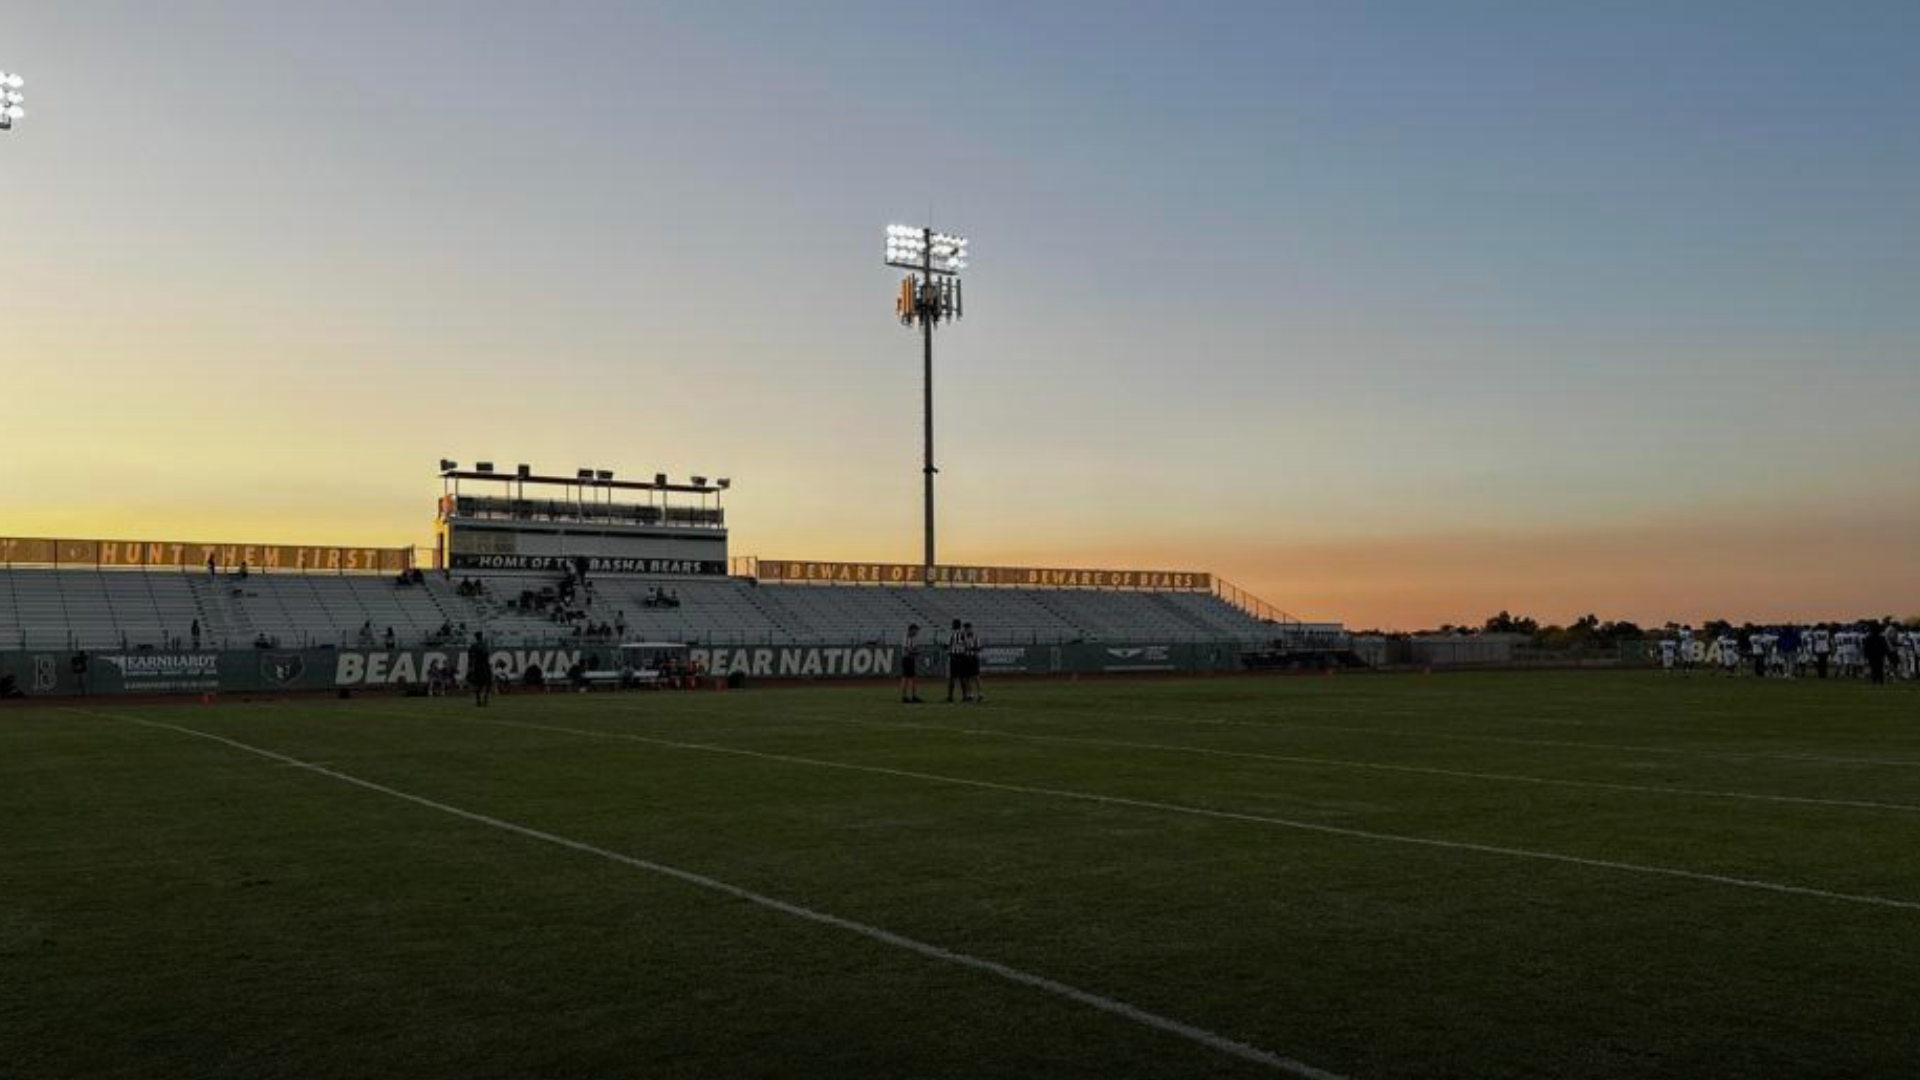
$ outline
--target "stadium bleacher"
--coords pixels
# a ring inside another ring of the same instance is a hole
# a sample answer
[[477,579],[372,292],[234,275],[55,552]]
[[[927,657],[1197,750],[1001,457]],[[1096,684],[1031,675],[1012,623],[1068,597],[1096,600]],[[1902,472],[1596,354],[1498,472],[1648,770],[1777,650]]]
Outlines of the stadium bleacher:
[[[405,587],[386,574],[252,573],[247,578],[185,569],[0,568],[0,649],[70,647],[93,649],[192,647],[191,626],[198,621],[203,648],[383,645],[390,627],[397,644],[410,646],[480,629],[498,644],[550,643],[574,636],[576,626],[519,604],[522,593],[554,585],[555,575],[502,574],[447,577],[434,572]],[[591,604],[576,600],[590,622],[625,625],[624,638],[706,644],[892,642],[909,622],[940,629],[957,619],[973,623],[985,644],[1089,642],[1274,641],[1294,629],[1256,616],[1211,593],[995,587],[941,587],[759,583],[746,578],[595,577]],[[677,606],[649,606],[648,596],[662,589],[679,600]],[[462,592],[462,579],[483,587]]]

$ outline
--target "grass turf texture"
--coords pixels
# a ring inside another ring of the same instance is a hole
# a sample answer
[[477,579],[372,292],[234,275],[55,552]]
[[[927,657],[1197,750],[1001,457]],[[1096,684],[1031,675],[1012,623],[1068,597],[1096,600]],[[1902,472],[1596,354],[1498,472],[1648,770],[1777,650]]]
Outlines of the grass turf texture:
[[[484,712],[461,700],[319,701],[213,707],[88,705],[0,710],[0,1074],[13,1078],[106,1076],[717,1077],[1257,1076],[1272,1070],[1065,999],[593,856],[479,824],[216,743],[111,717],[147,719],[217,734],[396,789],[735,885],[1055,980],[1350,1077],[1911,1077],[1920,1058],[1920,694],[1914,688],[1605,673],[998,685],[987,707],[898,706],[889,688],[500,698]],[[1915,905],[1902,907],[1612,868],[936,781],[934,775],[1782,884]],[[514,725],[524,724],[753,751],[767,758]],[[926,776],[847,770],[782,758],[853,764]]]

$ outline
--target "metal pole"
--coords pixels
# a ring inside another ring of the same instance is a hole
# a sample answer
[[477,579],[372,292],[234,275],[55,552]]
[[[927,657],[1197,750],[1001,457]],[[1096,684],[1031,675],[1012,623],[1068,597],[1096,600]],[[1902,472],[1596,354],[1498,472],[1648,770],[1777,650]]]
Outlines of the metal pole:
[[923,375],[924,438],[923,476],[924,482],[924,554],[923,581],[928,586],[934,585],[936,560],[934,484],[933,373],[933,320],[930,312],[932,288],[931,265],[931,231],[929,227],[922,230],[924,239],[921,295],[917,299],[923,333]]

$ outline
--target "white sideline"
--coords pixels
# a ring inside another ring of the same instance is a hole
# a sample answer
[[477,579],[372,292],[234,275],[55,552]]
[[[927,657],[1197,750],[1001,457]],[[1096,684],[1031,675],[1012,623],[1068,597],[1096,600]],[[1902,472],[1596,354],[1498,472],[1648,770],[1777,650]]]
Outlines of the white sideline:
[[409,793],[284,754],[200,730],[135,717],[76,709],[81,714],[194,736],[294,767],[475,823],[594,856],[725,895],[796,918],[844,930],[876,942],[932,959],[978,971],[1071,1001],[1189,1041],[1242,1060],[1312,1080],[1346,1080],[1336,1074],[1181,1021],[1165,1017],[1130,1004],[995,961],[954,951],[874,926],[795,904],[691,871],[624,854],[559,835]]
[[1471,842],[1394,834],[1277,817],[1061,789],[1006,783],[744,749],[713,744],[693,743],[631,734],[515,721],[474,718],[465,722],[637,742],[665,747],[911,779],[962,786],[1210,818],[1254,823],[1352,838],[1486,854],[1690,880],[1719,885],[1888,908],[1920,911],[1920,901],[1865,894],[1852,894],[1758,879],[1740,878],[1678,868],[1623,862]]
[[1433,767],[1228,750],[1215,748],[1006,731],[998,729],[960,728],[908,722],[868,721],[808,714],[808,719],[880,728],[895,728],[1036,741],[1173,752],[1240,759],[1441,776],[1455,778],[1681,796],[1920,813],[1920,805],[1652,785],[1645,785],[1458,770]]

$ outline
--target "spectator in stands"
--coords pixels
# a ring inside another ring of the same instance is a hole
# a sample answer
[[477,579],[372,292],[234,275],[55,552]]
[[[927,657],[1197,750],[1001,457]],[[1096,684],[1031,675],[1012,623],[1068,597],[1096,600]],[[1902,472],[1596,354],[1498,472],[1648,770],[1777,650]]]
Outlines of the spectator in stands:
[[395,630],[392,626],[388,626],[385,630],[384,635],[384,644],[387,649],[392,649],[396,647],[396,634]]
[[620,637],[625,638],[627,626],[624,616],[624,610],[616,610],[615,616],[614,627],[615,634]]
[[902,645],[900,690],[902,703],[907,704],[923,703],[917,692],[918,655],[920,644],[919,636],[920,630],[918,624],[908,624]]
[[472,643],[468,649],[468,670],[469,678],[475,697],[476,706],[484,707],[489,703],[491,695],[493,672],[490,661],[489,652],[481,633],[475,632]]
[[217,564],[214,556],[209,555],[206,563],[210,580],[217,577]]
[[198,650],[201,645],[201,627],[199,621],[196,616],[192,621],[190,629],[190,635],[193,649]]

